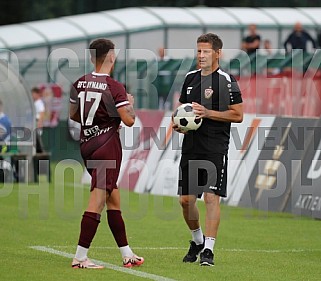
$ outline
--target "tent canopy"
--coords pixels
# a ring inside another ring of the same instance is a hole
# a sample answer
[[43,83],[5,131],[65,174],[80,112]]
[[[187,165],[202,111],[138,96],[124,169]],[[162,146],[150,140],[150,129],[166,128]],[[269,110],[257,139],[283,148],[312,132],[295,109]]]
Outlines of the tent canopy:
[[247,25],[252,23],[257,24],[259,28],[287,28],[292,27],[298,20],[307,28],[316,28],[321,25],[321,8],[213,8],[203,7],[183,8],[161,7],[143,7],[139,8],[127,8],[73,16],[63,17],[56,19],[44,20],[4,26],[0,26],[0,48],[7,48],[13,51],[18,50],[59,44],[66,42],[88,41],[97,36],[105,36],[122,35],[149,30],[177,28],[202,28],[204,31],[207,28],[228,28],[245,29]]

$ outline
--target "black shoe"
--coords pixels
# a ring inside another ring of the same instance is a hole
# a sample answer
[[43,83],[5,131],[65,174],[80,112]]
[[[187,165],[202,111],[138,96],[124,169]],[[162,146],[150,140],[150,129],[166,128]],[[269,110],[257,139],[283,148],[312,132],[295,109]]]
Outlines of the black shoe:
[[200,265],[203,266],[214,266],[214,256],[213,252],[209,249],[206,248],[203,252],[200,253]]
[[194,241],[190,241],[190,247],[188,251],[188,252],[183,259],[183,262],[189,262],[191,263],[196,261],[197,259],[197,257],[204,247],[204,242],[201,244],[197,245]]

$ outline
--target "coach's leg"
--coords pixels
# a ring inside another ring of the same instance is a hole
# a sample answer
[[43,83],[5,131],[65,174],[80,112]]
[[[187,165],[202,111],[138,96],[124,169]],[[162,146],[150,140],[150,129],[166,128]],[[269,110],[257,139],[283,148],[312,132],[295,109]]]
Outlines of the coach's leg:
[[220,196],[210,193],[204,193],[204,200],[206,208],[205,230],[205,244],[204,248],[208,248],[209,249],[213,252],[213,250],[218,231],[219,226],[220,222]]
[[182,206],[183,214],[184,219],[190,230],[200,229],[199,216],[199,211],[196,205],[196,196],[194,195],[181,195],[179,199],[180,205]]
[[190,241],[190,246],[187,254],[183,257],[183,262],[195,262],[197,259],[197,257],[203,248],[204,244],[204,240],[202,231],[200,226],[199,217],[199,211],[196,205],[196,199],[197,199],[195,195],[180,195],[180,203],[182,207],[184,219],[190,230],[192,235],[192,241]]
[[206,218],[205,222],[206,232],[206,236],[215,237],[217,236],[217,234],[220,222],[220,196],[210,193],[204,193],[204,200],[206,208]]

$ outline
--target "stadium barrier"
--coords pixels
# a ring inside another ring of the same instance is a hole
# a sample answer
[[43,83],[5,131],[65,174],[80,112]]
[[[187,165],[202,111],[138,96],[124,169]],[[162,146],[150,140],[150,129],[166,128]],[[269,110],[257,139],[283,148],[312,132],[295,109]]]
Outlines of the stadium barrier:
[[239,77],[239,83],[244,101],[244,111],[248,113],[267,114],[293,116],[317,117],[321,115],[321,72],[317,71],[316,73],[306,72],[303,77],[302,73],[293,71],[289,72],[285,72],[275,75],[254,75],[251,77]]

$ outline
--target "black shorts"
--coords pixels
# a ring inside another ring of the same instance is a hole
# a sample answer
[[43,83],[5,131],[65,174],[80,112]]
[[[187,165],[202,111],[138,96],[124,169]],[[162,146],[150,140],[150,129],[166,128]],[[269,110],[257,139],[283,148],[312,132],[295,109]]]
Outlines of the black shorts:
[[204,155],[202,154],[182,154],[180,165],[178,187],[178,195],[194,195],[200,198],[204,192],[213,193],[222,197],[227,197],[227,155],[219,154]]

